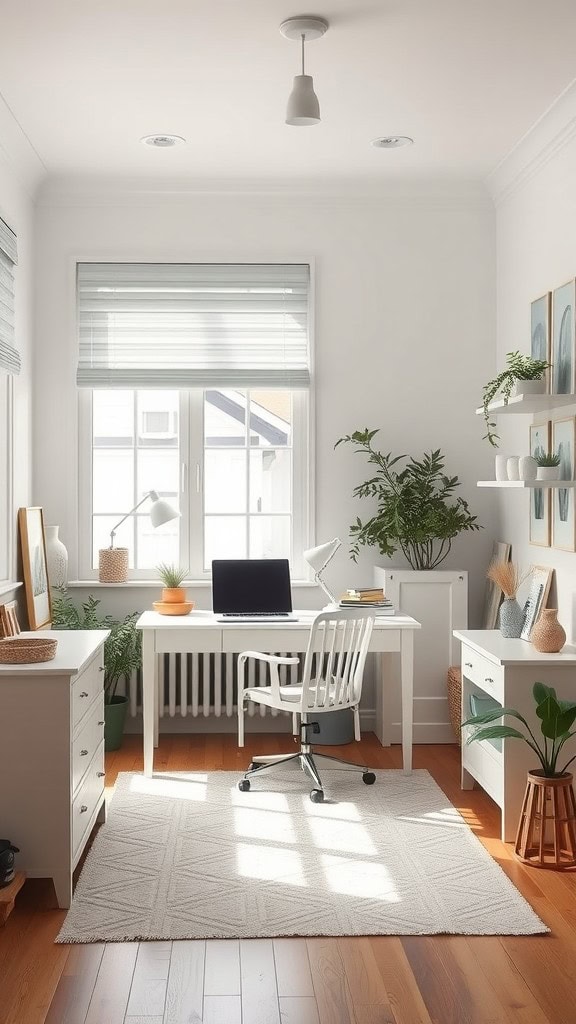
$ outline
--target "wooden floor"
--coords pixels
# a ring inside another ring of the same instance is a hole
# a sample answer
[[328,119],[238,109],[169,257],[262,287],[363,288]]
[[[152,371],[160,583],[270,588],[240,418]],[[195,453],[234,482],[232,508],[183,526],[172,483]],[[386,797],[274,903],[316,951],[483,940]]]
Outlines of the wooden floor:
[[[532,937],[387,937],[133,943],[62,946],[53,943],[65,913],[51,908],[51,883],[28,880],[5,927],[0,930],[0,1024],[218,1024],[510,1024],[576,1024],[576,876],[527,868],[514,861],[510,847],[499,842],[499,810],[482,791],[462,792],[459,787],[459,749],[448,746],[416,746],[414,766],[427,768],[491,853],[552,930],[552,935]],[[163,736],[155,761],[157,770],[240,770],[254,754],[286,750],[290,741],[286,736],[247,736],[247,747],[240,752],[232,735]],[[112,787],[118,771],[142,770],[140,737],[128,736],[121,751],[107,757],[107,786]],[[400,748],[382,749],[372,734],[361,742],[361,758],[379,768],[400,767]],[[358,758],[359,746],[339,749],[343,755]]]

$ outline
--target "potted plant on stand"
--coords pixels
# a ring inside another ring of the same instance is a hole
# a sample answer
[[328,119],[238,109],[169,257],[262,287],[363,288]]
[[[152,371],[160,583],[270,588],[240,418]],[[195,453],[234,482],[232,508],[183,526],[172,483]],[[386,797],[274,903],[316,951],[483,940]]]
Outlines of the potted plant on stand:
[[179,615],[188,614],[194,606],[193,602],[186,600],[186,588],[181,585],[188,574],[188,570],[173,564],[160,563],[157,567],[158,576],[163,584],[161,601],[153,603],[155,610],[162,614]]
[[[473,727],[465,742],[499,739],[522,739],[533,751],[541,767],[529,771],[526,791],[515,844],[515,854],[522,861],[533,866],[560,869],[576,867],[576,802],[572,785],[574,776],[566,770],[576,758],[576,753],[559,768],[563,746],[576,732],[571,730],[576,720],[576,703],[558,700],[554,689],[537,681],[532,688],[542,735],[541,741],[535,735],[527,720],[517,710],[500,706],[482,714],[474,716],[463,723],[462,729]],[[497,725],[491,724],[505,718],[511,718],[521,721],[525,732],[505,724]]]
[[534,359],[530,356],[514,351],[506,354],[507,367],[483,387],[483,412],[487,431],[483,439],[487,439],[492,446],[498,447],[499,437],[495,430],[496,424],[491,419],[490,404],[500,393],[506,406],[513,392],[527,394],[540,394],[544,393],[546,382],[545,374],[550,365],[547,361]]

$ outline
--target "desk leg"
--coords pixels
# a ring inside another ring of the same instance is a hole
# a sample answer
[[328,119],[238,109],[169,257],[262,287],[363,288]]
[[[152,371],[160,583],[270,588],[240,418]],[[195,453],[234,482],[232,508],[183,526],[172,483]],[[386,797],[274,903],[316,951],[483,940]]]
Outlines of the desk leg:
[[390,735],[390,717],[386,699],[387,693],[387,670],[390,666],[390,653],[382,653],[376,656],[377,660],[377,666],[375,684],[375,706],[376,712],[375,733],[382,746],[390,746],[391,742]]
[[143,725],[144,773],[145,777],[151,777],[153,773],[154,743],[154,737],[156,713],[155,703],[157,663],[157,658],[155,650],[155,632],[151,629],[143,629],[143,660],[142,683]]
[[401,630],[401,681],[402,703],[402,739],[403,769],[409,773],[412,769],[413,717],[413,676],[414,654],[413,630]]

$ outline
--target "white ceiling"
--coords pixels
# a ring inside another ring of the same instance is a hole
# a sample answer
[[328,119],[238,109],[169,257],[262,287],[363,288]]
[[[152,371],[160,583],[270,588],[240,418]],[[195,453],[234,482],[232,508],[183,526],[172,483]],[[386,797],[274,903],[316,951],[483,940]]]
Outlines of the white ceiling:
[[[363,180],[371,184],[388,179],[484,178],[568,85],[575,75],[576,3],[572,0],[373,0],[318,0],[308,10],[289,0],[23,0],[2,6],[0,22],[0,93],[50,175],[123,176],[188,180]],[[299,129],[284,125],[285,104],[298,63],[298,45],[284,40],[277,28],[284,18],[305,12],[327,17],[331,30],[307,49],[307,61],[321,104],[322,124]],[[187,146],[157,151],[138,143],[141,136],[161,131],[186,136]],[[390,133],[409,134],[417,141],[413,147],[385,153],[369,146],[371,138]]]

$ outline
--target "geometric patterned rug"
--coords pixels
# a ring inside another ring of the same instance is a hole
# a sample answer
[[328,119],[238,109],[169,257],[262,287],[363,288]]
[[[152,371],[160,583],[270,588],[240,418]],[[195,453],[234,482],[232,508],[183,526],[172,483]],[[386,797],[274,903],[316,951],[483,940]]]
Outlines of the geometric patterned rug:
[[424,769],[406,775],[400,770],[378,771],[376,785],[365,786],[358,775],[331,770],[322,771],[327,801],[316,805],[309,800],[309,783],[298,768],[284,767],[278,774],[264,773],[246,794],[237,790],[238,772],[164,773],[149,779],[133,772],[119,775],[106,823],[100,830],[87,857],[70,909],[56,942],[77,942],[328,935],[537,934],[548,930]]

